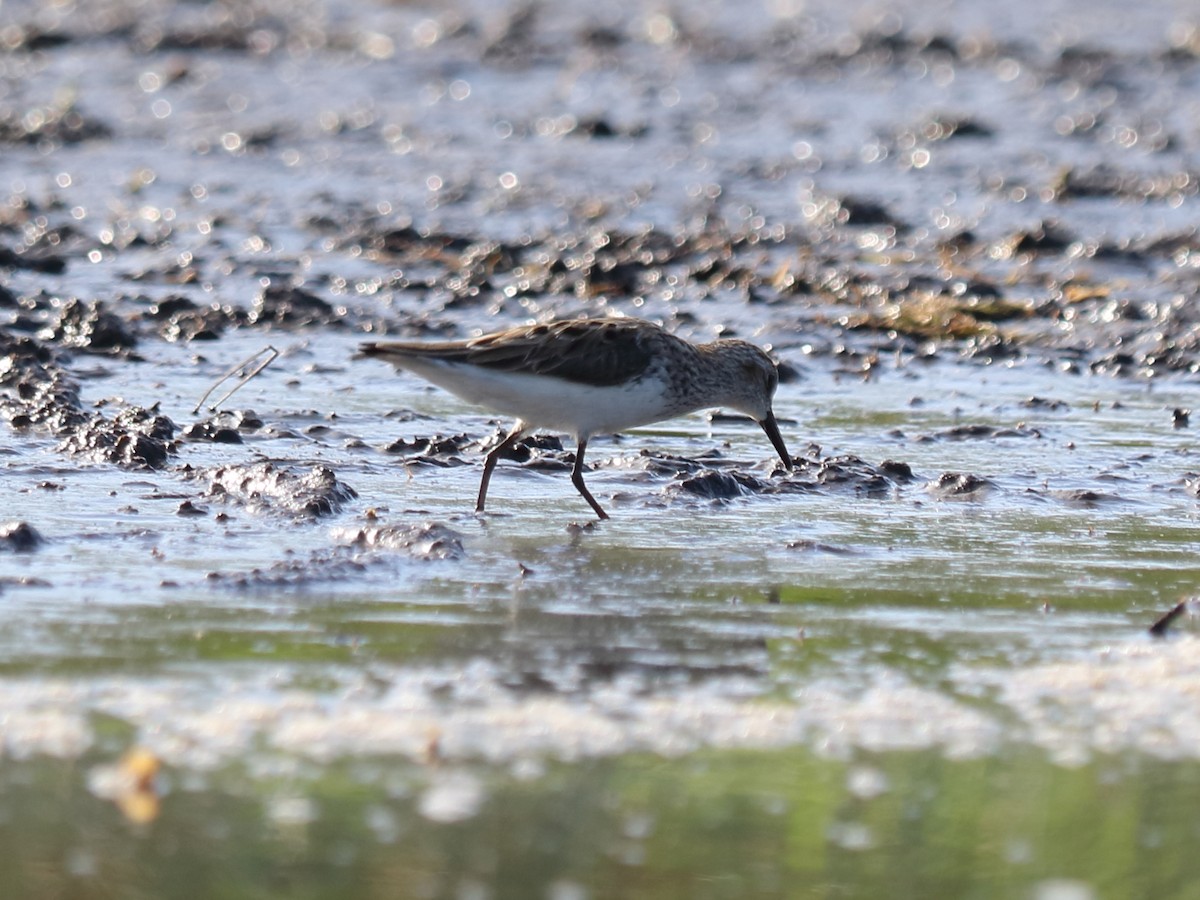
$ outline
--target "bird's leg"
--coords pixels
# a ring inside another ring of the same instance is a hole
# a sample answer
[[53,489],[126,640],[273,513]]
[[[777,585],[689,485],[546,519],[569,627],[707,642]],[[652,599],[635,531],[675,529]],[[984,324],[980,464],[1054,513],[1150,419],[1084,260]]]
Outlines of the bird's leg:
[[594,498],[585,485],[583,478],[583,465],[587,442],[586,438],[581,438],[578,443],[574,466],[571,475],[572,482],[579,492],[590,505],[600,519],[609,519],[608,515]]
[[480,514],[484,511],[487,492],[491,476],[500,455],[513,447],[521,438],[525,432],[526,427],[524,422],[518,421],[502,441],[487,454],[475,511]]

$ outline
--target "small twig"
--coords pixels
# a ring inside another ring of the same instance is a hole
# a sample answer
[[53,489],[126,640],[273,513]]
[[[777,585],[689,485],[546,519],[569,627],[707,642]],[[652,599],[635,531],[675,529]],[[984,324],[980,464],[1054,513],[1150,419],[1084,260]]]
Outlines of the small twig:
[[198,413],[212,393],[223,384],[233,378],[240,379],[235,385],[208,408],[211,413],[217,411],[222,403],[254,377],[266,368],[279,355],[279,351],[272,346],[268,345],[245,360],[231,368],[206,391],[192,411],[193,415]]
[[1180,602],[1157,619],[1148,629],[1150,634],[1156,637],[1165,637],[1169,628],[1173,622],[1187,611],[1188,602],[1186,599]]

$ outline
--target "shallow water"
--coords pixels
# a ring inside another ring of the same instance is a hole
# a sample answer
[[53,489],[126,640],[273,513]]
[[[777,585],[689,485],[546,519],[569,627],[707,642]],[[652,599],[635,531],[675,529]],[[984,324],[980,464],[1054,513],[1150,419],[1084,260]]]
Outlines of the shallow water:
[[[105,416],[154,404],[182,430],[213,416],[191,411],[214,380],[269,344],[282,354],[222,407],[241,416],[240,444],[183,436],[160,468],[124,467],[73,452],[46,426],[0,428],[0,514],[32,525],[45,541],[27,553],[0,542],[0,865],[21,896],[132,896],[693,897],[872,896],[1193,897],[1200,879],[1193,852],[1200,722],[1194,617],[1186,610],[1160,639],[1148,627],[1197,588],[1200,543],[1190,409],[1197,379],[1194,129],[1200,54],[1189,4],[1097,5],[942,3],[888,11],[848,4],[686,4],[671,12],[557,3],[529,14],[485,4],[208,4],[6,3],[0,13],[0,160],[2,280],[0,338],[30,334],[80,387],[79,411]],[[380,363],[350,358],[364,335],[462,335],[527,319],[610,311],[653,317],[691,339],[732,332],[769,345],[790,371],[775,406],[799,470],[787,477],[753,423],[697,415],[589,443],[589,485],[613,519],[595,524],[568,480],[569,452],[546,445],[497,469],[484,518],[472,513],[483,449],[505,424]],[[70,296],[102,302],[130,334],[109,354],[64,326]],[[327,306],[264,302],[264,289],[296,285]],[[64,110],[108,131],[79,140],[53,123]]]

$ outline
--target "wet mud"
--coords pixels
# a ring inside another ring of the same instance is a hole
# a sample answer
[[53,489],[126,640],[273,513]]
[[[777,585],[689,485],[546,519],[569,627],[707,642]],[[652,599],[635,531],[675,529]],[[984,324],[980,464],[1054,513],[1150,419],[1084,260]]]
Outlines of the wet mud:
[[[1079,40],[1051,48],[1011,36],[937,30],[915,19],[841,22],[826,9],[804,16],[759,19],[730,31],[716,11],[684,23],[616,8],[602,25],[536,6],[492,13],[466,6],[427,19],[396,9],[381,33],[252,4],[237,17],[163,2],[132,15],[118,4],[95,3],[70,18],[17,3],[6,34],[10,80],[36,74],[29,91],[10,91],[0,112],[0,144],[62,164],[52,184],[12,177],[0,227],[4,239],[3,414],[17,433],[52,432],[63,453],[131,468],[176,468],[209,486],[191,504],[218,499],[289,515],[334,513],[355,494],[325,467],[289,473],[268,463],[198,469],[178,460],[180,441],[236,445],[264,434],[256,414],[224,411],[179,427],[146,397],[105,414],[81,407],[78,383],[125,365],[138,367],[148,341],[204,347],[235,329],[320,335],[335,330],[440,337],[533,317],[621,312],[650,315],[685,333],[745,334],[775,344],[786,383],[823,360],[868,381],[886,356],[1051,365],[1064,371],[1146,376],[1197,370],[1197,318],[1192,315],[1194,228],[1175,214],[1199,189],[1188,162],[1192,135],[1169,115],[1151,119],[1137,111],[1144,95],[1185,89],[1200,62],[1192,32],[1175,28],[1120,49]],[[682,82],[666,74],[664,51],[686,54],[714,95],[699,121],[694,102],[634,100],[601,115],[566,112],[533,122],[465,103],[468,78],[428,95],[428,124],[456,133],[481,117],[500,121],[492,137],[460,151],[468,160],[500,141],[517,165],[560,143],[582,161],[559,160],[563,178],[612,150],[634,156],[671,146],[676,157],[726,174],[680,206],[669,174],[619,199],[610,176],[576,182],[584,192],[567,200],[532,179],[502,176],[494,190],[441,178],[419,205],[397,196],[370,209],[352,195],[375,184],[358,167],[388,154],[427,166],[435,161],[414,117],[377,95],[363,108],[285,125],[228,111],[219,142],[210,136],[207,88],[241,84],[237,107],[257,109],[282,100],[297,111],[301,94],[244,74],[279,72],[299,59],[365,67],[356,96],[400,56],[405,42],[417,42],[420,58],[405,69],[418,80],[444,57],[470,61],[480,83],[533,83],[576,46],[585,47],[587,79],[632,67],[673,98]],[[872,465],[856,458],[807,459],[793,476],[749,471],[729,460],[657,458],[632,466],[664,483],[662,496],[719,500],[846,488],[866,496],[892,495],[915,477],[906,462]],[[769,87],[762,108],[791,92],[824,113],[753,149],[714,139],[756,112],[732,104],[707,78],[745,69]],[[404,467],[474,465],[489,436],[428,432],[388,443]],[[145,104],[167,126],[121,193],[69,172],[76,149],[119,168],[129,148],[146,141]],[[83,84],[69,96],[40,95],[100,45],[108,51],[105,83],[128,84],[116,96],[139,100],[137,115]],[[870,95],[881,78],[944,91],[932,112],[886,119]],[[280,189],[292,168],[313,173],[255,223],[234,212],[260,185],[221,174],[238,168]],[[516,446],[508,458],[530,470],[565,471],[574,457],[550,436]],[[917,440],[950,441],[1042,437],[1028,426],[975,423],[923,434]],[[824,103],[852,97],[875,131],[858,149],[838,145],[839,120]],[[948,472],[928,482],[939,498],[978,496],[988,479]],[[346,158],[348,178],[323,192],[322,146]],[[172,184],[166,162],[182,153],[187,163]],[[1032,96],[1046,101],[1030,124],[1022,114]],[[922,190],[900,196],[886,186],[898,178]],[[1033,138],[1041,163],[1012,150]],[[1028,409],[1057,409],[1060,402],[1030,397]],[[1143,227],[1122,233],[1132,203]],[[539,220],[539,205],[564,211]],[[287,240],[269,237],[286,223]]]

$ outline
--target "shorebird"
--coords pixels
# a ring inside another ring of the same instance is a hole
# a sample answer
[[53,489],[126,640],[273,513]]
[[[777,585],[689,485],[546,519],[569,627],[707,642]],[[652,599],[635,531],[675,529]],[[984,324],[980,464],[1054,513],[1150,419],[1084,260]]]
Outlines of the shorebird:
[[648,321],[629,318],[563,320],[515,328],[462,341],[364,343],[359,356],[378,358],[419,376],[467,401],[516,418],[515,425],[486,456],[475,511],[483,513],[490,480],[498,459],[530,431],[541,429],[572,434],[578,443],[570,480],[601,520],[609,517],[584,483],[584,459],[588,441],[593,435],[618,432],[707,408],[724,407],[749,415],[760,425],[788,469],[793,467],[771,407],[778,382],[777,367],[764,351],[749,342],[729,338],[695,345]]

